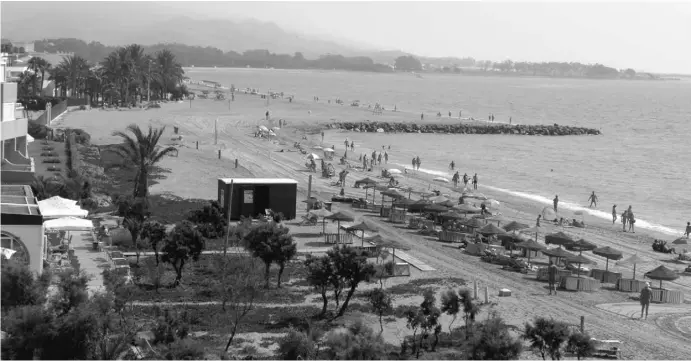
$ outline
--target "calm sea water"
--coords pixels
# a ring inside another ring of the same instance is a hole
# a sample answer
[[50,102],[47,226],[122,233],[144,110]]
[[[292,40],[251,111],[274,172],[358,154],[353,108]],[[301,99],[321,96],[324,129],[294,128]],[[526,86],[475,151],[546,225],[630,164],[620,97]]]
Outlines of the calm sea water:
[[[412,156],[420,155],[423,169],[433,174],[448,174],[448,164],[453,159],[461,173],[478,173],[482,185],[547,204],[558,193],[563,208],[576,210],[586,206],[590,191],[596,191],[600,200],[599,209],[585,210],[593,216],[611,220],[611,206],[616,203],[619,214],[631,204],[637,219],[636,226],[672,235],[680,235],[687,221],[691,221],[691,81],[638,81],[526,78],[426,75],[422,79],[406,74],[393,74],[243,69],[199,69],[187,69],[187,75],[196,80],[216,80],[227,86],[249,87],[295,94],[297,100],[310,101],[315,94],[323,100],[337,97],[347,101],[380,102],[388,109],[396,105],[399,111],[409,112],[416,118],[421,111],[446,114],[450,111],[456,116],[461,109],[464,116],[485,120],[490,112],[501,122],[532,123],[583,126],[601,129],[603,136],[560,137],[486,136],[348,133],[348,138],[354,140],[361,152],[391,144],[391,161],[407,167]],[[333,143],[342,145],[344,135],[332,132]]]

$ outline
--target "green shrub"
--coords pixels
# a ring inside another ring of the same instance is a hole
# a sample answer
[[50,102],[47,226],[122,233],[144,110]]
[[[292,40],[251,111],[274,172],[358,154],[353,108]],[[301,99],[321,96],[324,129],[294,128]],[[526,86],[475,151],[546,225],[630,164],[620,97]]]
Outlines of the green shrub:
[[317,352],[317,348],[313,339],[307,334],[291,328],[287,334],[279,342],[278,355],[280,359],[287,360],[310,359],[314,358]]
[[55,172],[60,172],[62,168],[54,166],[50,166],[49,168],[48,166],[48,171]]
[[53,152],[44,152],[40,154],[43,157],[56,157],[58,156],[57,153]]
[[58,158],[48,158],[43,160],[43,163],[56,164],[62,163],[60,162],[62,161]]

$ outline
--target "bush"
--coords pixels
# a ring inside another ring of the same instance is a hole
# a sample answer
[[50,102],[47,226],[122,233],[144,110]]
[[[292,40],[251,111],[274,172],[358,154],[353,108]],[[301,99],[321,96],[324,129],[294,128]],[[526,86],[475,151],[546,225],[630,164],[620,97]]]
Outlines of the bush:
[[48,126],[43,125],[31,120],[28,121],[28,126],[27,130],[29,135],[36,139],[46,139],[50,133],[50,128],[46,127]]
[[43,160],[43,163],[56,164],[62,163],[60,162],[62,161],[58,158],[48,158]]
[[86,106],[84,105],[80,105],[79,108],[79,110],[86,110]]
[[60,103],[62,99],[55,97],[49,97],[35,96],[30,96],[22,97],[18,99],[18,103],[22,104],[26,110],[31,111],[41,111],[46,109],[46,104],[51,103],[53,107]]
[[53,172],[60,172],[61,170],[61,168],[56,166],[52,166],[52,165],[48,167],[48,171]]
[[53,152],[44,152],[40,154],[43,157],[56,157],[58,156],[57,153]]
[[199,360],[204,359],[205,352],[205,348],[198,342],[193,340],[186,339],[180,340],[170,345],[166,351],[165,356],[166,360]]
[[74,134],[74,139],[76,143],[76,144],[85,145],[89,145],[90,143],[90,134],[83,130],[84,129],[74,128],[70,128],[67,130],[73,134]]
[[278,353],[279,359],[287,360],[312,359],[316,356],[317,349],[314,340],[307,334],[291,328],[287,334],[279,342]]

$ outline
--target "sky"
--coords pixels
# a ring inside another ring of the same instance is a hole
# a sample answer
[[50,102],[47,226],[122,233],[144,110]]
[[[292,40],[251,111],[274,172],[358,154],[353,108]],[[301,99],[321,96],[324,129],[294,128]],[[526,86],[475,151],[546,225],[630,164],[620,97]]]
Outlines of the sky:
[[221,14],[249,17],[274,22],[287,29],[315,35],[323,34],[386,49],[398,49],[425,56],[466,56],[497,61],[509,58],[515,61],[579,61],[585,63],[600,63],[619,68],[631,67],[638,70],[691,73],[691,2],[609,2],[532,2],[484,2],[202,2],[192,3],[180,2],[173,5],[189,12],[217,17]]

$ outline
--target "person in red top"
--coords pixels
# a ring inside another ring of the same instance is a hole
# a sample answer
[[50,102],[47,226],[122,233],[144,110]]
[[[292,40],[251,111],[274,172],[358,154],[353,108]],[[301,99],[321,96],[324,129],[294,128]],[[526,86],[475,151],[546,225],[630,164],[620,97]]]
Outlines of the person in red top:
[[642,307],[641,312],[641,318],[643,318],[643,315],[645,311],[645,319],[647,319],[649,306],[651,297],[651,294],[650,283],[648,282],[647,281],[645,287],[641,290],[640,297],[640,302]]

